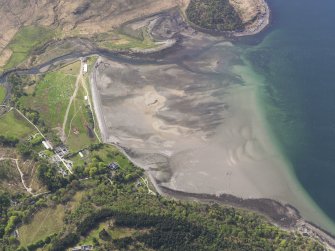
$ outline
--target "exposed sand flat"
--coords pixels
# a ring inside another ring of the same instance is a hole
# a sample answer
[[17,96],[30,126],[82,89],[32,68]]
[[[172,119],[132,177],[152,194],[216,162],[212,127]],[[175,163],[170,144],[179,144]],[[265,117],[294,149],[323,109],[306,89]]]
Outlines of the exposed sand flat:
[[[95,73],[95,106],[104,140],[106,142],[117,144],[123,148],[135,163],[147,170],[150,176],[157,184],[172,189],[192,193],[229,194],[244,198],[268,198],[291,204],[299,210],[305,218],[331,230],[333,226],[300,186],[289,166],[278,149],[264,118],[260,102],[259,91],[264,80],[260,78],[241,60],[239,48],[221,38],[216,38],[196,32],[190,28],[179,26],[183,39],[179,46],[165,55],[161,54],[157,63],[134,63],[130,60],[126,63],[100,58]],[[163,26],[170,27],[172,23],[167,16],[156,29]]]
[[264,80],[258,78],[245,66],[240,66],[230,70],[229,61],[234,59],[234,47],[229,43],[220,43],[205,52],[191,58],[182,59],[183,64],[171,63],[155,65],[149,64],[135,65],[101,59],[97,71],[97,79],[98,98],[101,102],[101,113],[103,118],[107,142],[116,143],[125,148],[132,159],[148,171],[153,178],[161,185],[172,189],[194,193],[220,194],[225,193],[245,198],[270,198],[291,204],[298,208],[308,219],[323,225],[327,224],[327,220],[309,198],[291,173],[270,135],[260,109],[258,93],[259,84]]

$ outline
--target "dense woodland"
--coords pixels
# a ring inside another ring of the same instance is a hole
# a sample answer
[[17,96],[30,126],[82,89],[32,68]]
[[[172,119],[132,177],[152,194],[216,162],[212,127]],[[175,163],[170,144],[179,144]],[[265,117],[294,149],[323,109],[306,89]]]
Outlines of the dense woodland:
[[[1,206],[1,237],[3,250],[15,250],[20,247],[20,243],[11,235],[16,226],[30,221],[33,213],[44,208],[60,204],[66,205],[77,192],[86,192],[79,205],[68,213],[65,217],[63,230],[44,239],[18,250],[36,250],[41,247],[45,250],[64,250],[75,245],[81,240],[90,235],[91,231],[98,227],[100,222],[111,221],[111,228],[126,228],[138,230],[134,235],[115,239],[104,230],[99,233],[99,238],[93,239],[96,250],[323,250],[321,245],[300,235],[286,232],[270,224],[263,218],[253,213],[213,204],[211,205],[170,200],[159,195],[149,195],[145,189],[138,189],[137,183],[131,180],[119,179],[128,175],[135,177],[142,173],[140,169],[133,166],[133,170],[122,171],[112,177],[112,184],[109,180],[110,174],[96,174],[89,180],[79,181],[76,173],[64,186],[48,196],[33,198],[25,195],[13,197],[8,194],[0,194]],[[16,201],[17,205],[11,205],[10,201]]]
[[[74,174],[64,177],[57,172],[57,167],[51,165],[44,161],[36,159],[38,163],[38,178],[49,189],[50,193],[37,197],[33,197],[25,193],[8,193],[0,192],[0,250],[17,250],[21,251],[44,250],[59,251],[76,246],[80,243],[88,243],[94,245],[95,250],[179,250],[183,251],[194,250],[309,250],[317,251],[325,249],[314,240],[302,236],[298,233],[284,231],[270,224],[265,218],[253,213],[216,204],[204,204],[174,200],[150,193],[143,182],[144,171],[136,167],[118,151],[102,144],[94,144],[87,149],[91,154],[89,159],[82,164],[74,166]],[[48,209],[52,210],[60,205],[65,208],[62,229],[45,237],[23,246],[15,235],[15,229],[41,219],[34,219],[34,215],[43,210]],[[120,168],[116,170],[108,169],[108,163],[115,160],[120,160]],[[25,146],[20,152],[26,159],[37,158],[33,152],[26,154]],[[18,148],[25,142],[15,142],[9,146]],[[101,226],[100,224],[105,224],[96,237],[93,232]],[[36,115],[36,122],[43,127],[44,122]],[[17,88],[21,87],[19,78],[14,78]],[[126,231],[125,235],[113,235],[118,232]],[[33,118],[34,111],[26,110],[25,114],[31,113]],[[79,194],[83,195],[78,199],[74,198]],[[9,139],[1,139],[3,144]],[[48,133],[48,128],[42,129]]]
[[243,25],[242,21],[240,17],[228,0],[191,0],[191,1],[186,11],[187,16],[189,20],[196,25],[202,28],[211,30],[216,31],[234,31],[242,29]]

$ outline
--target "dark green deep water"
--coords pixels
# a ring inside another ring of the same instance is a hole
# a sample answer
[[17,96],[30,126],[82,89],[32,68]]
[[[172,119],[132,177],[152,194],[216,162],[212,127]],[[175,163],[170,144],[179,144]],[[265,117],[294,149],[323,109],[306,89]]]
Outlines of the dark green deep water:
[[264,33],[259,35],[257,39],[261,39],[262,43],[246,47],[245,56],[251,63],[254,69],[265,78],[265,103],[266,116],[270,123],[272,129],[280,144],[284,154],[291,164],[298,180],[311,197],[330,218],[335,222],[335,0],[329,0],[317,1],[313,0],[270,0],[270,6],[273,11],[271,27]]

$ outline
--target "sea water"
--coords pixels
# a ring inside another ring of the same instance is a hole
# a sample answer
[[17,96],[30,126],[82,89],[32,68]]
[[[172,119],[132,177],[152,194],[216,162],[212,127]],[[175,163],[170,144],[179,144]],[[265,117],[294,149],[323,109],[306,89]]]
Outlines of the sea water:
[[[318,1],[312,0],[271,0],[270,4],[272,11],[272,20],[270,28],[266,32],[251,39],[246,39],[239,44],[241,48],[243,56],[251,66],[252,70],[263,77],[264,81],[261,92],[262,105],[267,120],[284,156],[290,165],[292,173],[308,195],[325,214],[329,217],[330,221],[335,221],[335,72],[335,1],[331,0]],[[334,234],[334,230],[327,228]]]

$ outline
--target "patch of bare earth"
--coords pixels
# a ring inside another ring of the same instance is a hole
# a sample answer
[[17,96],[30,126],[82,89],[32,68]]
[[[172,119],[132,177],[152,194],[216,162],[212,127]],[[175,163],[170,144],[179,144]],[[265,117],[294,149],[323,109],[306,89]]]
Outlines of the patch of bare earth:
[[0,53],[0,67],[3,67],[9,59],[11,57],[12,53],[13,52],[9,49],[5,49],[1,52]]
[[268,25],[270,12],[269,8],[265,0],[229,0],[231,4],[235,9],[238,13],[242,20],[245,26],[245,31],[240,34],[235,35],[250,35],[258,33],[262,30]]
[[259,7],[260,7],[263,0],[230,0],[231,5],[233,5],[235,9],[239,14],[243,22],[244,23],[248,23],[251,21],[258,15],[259,11]]
[[[22,159],[20,155],[16,151],[11,148],[0,147],[0,189],[10,192],[25,192],[26,190],[23,185],[22,178],[26,186],[32,190],[30,191],[34,194],[44,192],[47,190],[40,183],[37,178],[37,170],[36,163],[32,160],[26,160]],[[21,180],[20,171],[19,173],[18,166],[23,175]]]

